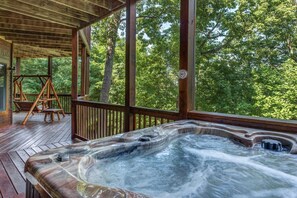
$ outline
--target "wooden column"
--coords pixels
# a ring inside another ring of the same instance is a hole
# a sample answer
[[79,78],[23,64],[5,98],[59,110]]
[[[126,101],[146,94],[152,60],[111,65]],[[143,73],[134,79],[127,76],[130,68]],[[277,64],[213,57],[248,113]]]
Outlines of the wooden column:
[[[184,78],[179,78],[179,110],[181,119],[187,119],[187,112],[194,110],[195,102],[194,104],[195,84],[195,36],[196,14],[196,0],[181,0],[181,11],[180,15],[181,19],[180,34],[180,74],[183,73]],[[185,70],[186,72],[186,77],[185,74]]]
[[13,99],[12,94],[13,96],[13,69],[12,71],[13,63],[14,49],[14,45],[15,44],[11,43],[10,52],[10,60],[9,65],[10,63],[9,67],[12,69],[10,69],[9,82],[9,97],[8,106],[9,120],[10,118],[9,124],[12,124],[13,120],[12,103]]
[[[76,100],[78,97],[78,90],[77,92],[78,84],[78,58],[79,42],[78,31],[75,29],[73,29],[72,32],[72,87],[71,92],[72,100]],[[72,117],[72,126],[71,124],[72,130],[72,139],[74,139],[76,131],[76,106],[75,106],[72,101],[71,109]]]
[[126,106],[125,115],[125,120],[124,131],[129,131],[133,129],[133,116],[130,111],[130,107],[135,105],[135,86],[136,64],[136,0],[127,0],[126,15],[126,54],[125,77],[125,108]]
[[21,75],[21,58],[20,57],[16,57],[16,71],[15,75]]
[[86,57],[87,55],[85,46],[83,46],[81,50],[81,96],[85,96],[86,92],[85,89],[86,91]]
[[[90,79],[89,80],[90,72],[90,54],[87,54],[86,61],[86,79],[85,77],[86,83],[85,81],[86,87],[85,89],[86,95],[89,95]],[[86,29],[86,34],[88,45],[91,46],[91,26],[88,26]]]
[[89,80],[90,76],[90,58],[88,55],[86,58],[86,74],[85,81],[86,79],[85,86],[86,86],[85,90],[85,94],[88,95],[89,95],[90,79]]
[[52,79],[52,58],[50,55],[48,58],[48,71],[47,73],[50,77],[51,75],[50,79],[51,77],[51,81]]
[[[48,70],[47,75],[51,76],[50,77],[51,82],[52,80],[52,57],[50,56],[48,56]],[[51,97],[51,89],[46,90],[48,91],[47,94],[48,92],[48,97]],[[49,108],[52,108],[52,101],[50,101],[48,102]]]

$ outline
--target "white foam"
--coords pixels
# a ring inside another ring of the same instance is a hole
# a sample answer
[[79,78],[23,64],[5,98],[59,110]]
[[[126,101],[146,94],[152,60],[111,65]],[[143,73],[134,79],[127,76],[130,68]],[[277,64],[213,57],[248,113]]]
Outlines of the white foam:
[[259,164],[251,160],[251,157],[245,157],[227,154],[225,153],[213,150],[200,150],[189,148],[185,149],[193,154],[194,154],[207,158],[217,159],[223,161],[231,162],[237,164],[239,164],[251,167],[258,170],[267,175],[272,177],[286,181],[291,183],[292,185],[297,186],[297,177],[293,175],[288,174],[279,170],[274,169],[269,167],[265,165]]

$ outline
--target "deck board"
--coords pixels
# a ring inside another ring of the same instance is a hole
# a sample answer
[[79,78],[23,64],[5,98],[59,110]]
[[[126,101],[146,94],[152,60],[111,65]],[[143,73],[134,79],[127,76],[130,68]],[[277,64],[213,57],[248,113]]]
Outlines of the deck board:
[[0,159],[10,179],[14,186],[14,187],[18,194],[25,193],[25,181],[14,165],[11,159],[8,154],[1,154],[0,157]]
[[54,148],[68,145],[72,143],[71,136],[71,118],[69,115],[59,121],[51,123],[45,123],[43,120],[43,114],[36,114],[28,120],[27,125],[20,125],[25,115],[24,113],[19,113],[14,116],[14,124],[8,127],[0,128],[0,198],[12,197],[25,198],[25,176],[24,171],[25,163],[29,157],[39,152]]
[[9,178],[9,177],[6,172],[2,163],[1,161],[0,163],[0,192],[3,197],[13,197],[17,195],[17,194],[13,185]]

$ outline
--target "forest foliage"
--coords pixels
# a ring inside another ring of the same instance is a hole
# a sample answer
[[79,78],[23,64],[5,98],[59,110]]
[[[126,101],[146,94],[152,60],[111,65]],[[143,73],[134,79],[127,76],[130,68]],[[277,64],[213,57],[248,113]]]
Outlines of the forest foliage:
[[[295,120],[297,119],[297,11],[296,2],[291,0],[196,0],[196,21],[195,78],[196,83],[195,104],[195,110],[233,114]],[[146,107],[167,110],[178,110],[178,79],[180,34],[179,33],[180,23],[179,0],[142,0],[137,3],[137,45],[136,62],[137,66],[136,87],[136,105]],[[109,103],[124,104],[125,72],[125,9],[93,25],[92,26],[92,50],[90,68],[90,96],[92,100],[102,101],[102,92]],[[60,93],[70,93],[71,83],[71,58],[54,58],[53,77],[56,88]],[[22,73],[38,74],[42,71],[46,72],[46,59],[29,59],[22,61]],[[32,92],[38,92],[37,83],[32,81],[27,84],[26,90]]]

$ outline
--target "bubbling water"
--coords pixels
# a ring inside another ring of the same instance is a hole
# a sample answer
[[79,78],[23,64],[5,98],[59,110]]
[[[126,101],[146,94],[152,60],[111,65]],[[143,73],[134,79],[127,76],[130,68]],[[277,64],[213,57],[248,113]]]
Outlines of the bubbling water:
[[237,145],[225,138],[208,135],[196,135],[191,134],[181,136],[170,143],[167,147],[160,151],[148,154],[132,155],[126,155],[100,160],[87,171],[86,175],[88,182],[95,183],[104,186],[126,189],[132,191],[141,193],[153,197],[233,197],[237,198],[254,197],[297,197],[297,157],[283,152],[279,153],[264,150],[259,147],[252,148],[248,148]]

